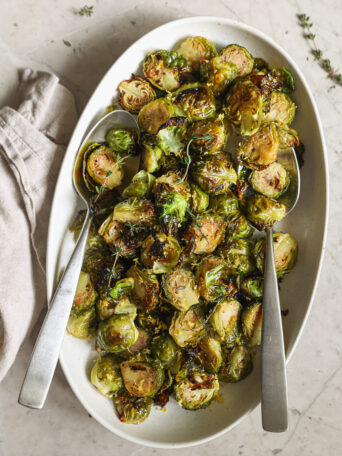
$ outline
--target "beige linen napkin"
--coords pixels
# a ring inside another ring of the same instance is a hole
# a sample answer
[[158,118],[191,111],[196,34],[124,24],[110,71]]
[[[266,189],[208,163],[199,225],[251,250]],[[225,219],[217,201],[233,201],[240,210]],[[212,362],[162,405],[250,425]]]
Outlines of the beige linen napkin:
[[14,361],[19,349],[40,311],[46,304],[45,271],[45,253],[49,213],[56,180],[65,148],[76,122],[76,110],[73,96],[66,88],[60,85],[56,76],[48,73],[24,69],[18,92],[20,103],[17,111],[7,107],[0,110],[0,382],[4,377]]

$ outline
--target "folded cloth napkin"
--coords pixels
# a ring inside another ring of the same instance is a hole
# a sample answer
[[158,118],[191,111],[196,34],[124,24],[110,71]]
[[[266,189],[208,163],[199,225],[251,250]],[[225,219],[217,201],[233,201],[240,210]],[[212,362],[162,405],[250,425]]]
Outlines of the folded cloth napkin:
[[18,351],[39,313],[46,304],[45,271],[45,254],[49,212],[56,180],[65,148],[76,122],[76,110],[73,96],[66,88],[60,85],[56,76],[52,74],[30,70],[23,70],[18,93],[20,102],[17,110],[7,107],[0,110],[0,300],[0,382],[4,377],[14,361]]

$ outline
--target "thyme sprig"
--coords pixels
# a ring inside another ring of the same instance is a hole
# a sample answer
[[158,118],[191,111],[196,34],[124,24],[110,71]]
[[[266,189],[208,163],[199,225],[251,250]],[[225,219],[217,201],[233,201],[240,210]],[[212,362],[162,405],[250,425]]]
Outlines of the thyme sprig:
[[310,17],[305,14],[299,14],[297,15],[299,22],[300,26],[304,29],[304,36],[310,41],[312,49],[312,53],[315,59],[320,65],[327,74],[329,78],[338,84],[342,86],[342,75],[338,69],[334,69],[329,59],[323,57],[323,50],[319,49],[315,40],[316,35],[312,33],[311,29],[313,25],[310,21]]
[[177,181],[176,184],[178,184],[182,183],[186,179],[192,159],[190,153],[190,146],[192,142],[193,141],[214,139],[215,137],[216,136],[208,135],[197,137],[199,136],[192,136],[192,137],[188,143],[186,149],[186,156],[184,160],[184,162],[186,165],[186,170],[182,178]]
[[97,196],[94,201],[96,203],[99,198],[106,190],[106,188],[107,178],[111,176],[112,172],[113,171],[109,170],[106,172],[106,176],[104,181],[102,185],[100,186],[96,186],[95,189],[97,193]]
[[94,11],[94,6],[88,6],[86,5],[76,11],[76,15],[77,14],[81,16],[88,16],[88,17],[92,15]]

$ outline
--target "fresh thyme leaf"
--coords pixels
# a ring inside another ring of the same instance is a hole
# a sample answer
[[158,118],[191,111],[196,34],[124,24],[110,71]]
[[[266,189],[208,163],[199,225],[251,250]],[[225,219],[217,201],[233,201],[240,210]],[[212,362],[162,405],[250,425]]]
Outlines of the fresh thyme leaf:
[[77,12],[78,15],[83,16],[91,16],[93,13],[94,6],[89,6],[85,5],[84,7],[80,8]]
[[69,41],[65,40],[63,40],[63,42],[66,46],[71,47],[71,43]]
[[108,177],[112,175],[112,171],[110,170],[109,169],[106,173],[106,177]]
[[205,135],[201,136],[192,136],[192,138],[191,139],[196,141],[201,140],[206,140],[215,139],[215,136],[209,135]]

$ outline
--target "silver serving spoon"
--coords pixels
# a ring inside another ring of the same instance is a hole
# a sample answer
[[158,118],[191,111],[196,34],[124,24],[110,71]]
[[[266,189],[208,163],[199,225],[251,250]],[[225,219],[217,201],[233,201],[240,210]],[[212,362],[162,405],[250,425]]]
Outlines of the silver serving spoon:
[[[261,363],[262,405],[262,421],[263,429],[270,432],[282,432],[287,430],[288,426],[287,388],[286,381],[285,356],[280,304],[273,246],[273,232],[272,228],[266,231],[266,245],[264,275],[263,310],[262,337]],[[300,190],[300,171],[294,149],[290,148],[278,151],[277,162],[283,165],[290,175],[290,187],[280,200],[287,208],[287,215],[292,211],[298,201]]]
[[[53,377],[72,305],[80,273],[91,224],[94,214],[90,202],[91,195],[83,183],[82,179],[77,178],[79,175],[78,170],[82,160],[82,155],[87,144],[91,142],[104,141],[107,132],[112,128],[120,128],[124,127],[136,130],[139,135],[139,128],[134,116],[123,110],[116,110],[101,118],[86,136],[79,149],[75,162],[73,172],[73,184],[75,190],[87,206],[87,211],[83,226],[74,250],[50,303],[49,308],[39,333],[20,393],[18,401],[22,405],[38,409],[43,407]],[[118,189],[127,185],[139,168],[139,157],[128,157],[123,161],[124,171],[124,181]]]

